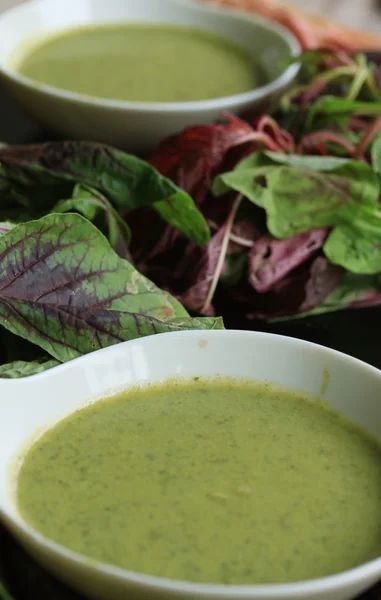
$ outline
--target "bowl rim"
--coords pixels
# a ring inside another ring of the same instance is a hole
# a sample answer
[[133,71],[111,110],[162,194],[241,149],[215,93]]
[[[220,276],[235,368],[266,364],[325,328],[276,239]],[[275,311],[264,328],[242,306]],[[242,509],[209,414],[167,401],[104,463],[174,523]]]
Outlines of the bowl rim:
[[[30,89],[65,101],[102,108],[109,108],[122,111],[150,112],[155,113],[169,112],[179,114],[191,111],[222,110],[235,107],[235,108],[262,100],[287,87],[296,76],[300,68],[300,63],[293,63],[283,70],[279,76],[264,85],[249,91],[229,96],[225,96],[212,99],[180,102],[145,102],[117,100],[92,96],[66,90],[46,84],[36,82],[32,79],[21,74],[9,65],[9,58],[6,64],[0,66],[0,73],[9,79]],[[257,25],[278,35],[288,46],[291,56],[296,57],[301,51],[301,45],[295,35],[282,25],[259,15],[254,15],[244,10],[223,6],[218,6],[197,0],[171,0],[172,2],[200,12],[204,12],[218,16],[222,14],[249,22],[254,26]],[[21,14],[28,11],[32,5],[37,4],[52,3],[52,0],[29,0],[22,4],[4,11],[0,17],[0,22],[11,14]],[[57,33],[77,28],[69,25],[55,32]]]
[[[127,584],[134,584],[146,589],[150,587],[165,592],[196,596],[197,595],[207,598],[250,598],[254,600],[277,599],[297,600],[297,598],[304,598],[313,593],[332,592],[353,585],[358,585],[371,579],[376,580],[381,574],[381,556],[339,573],[316,579],[288,583],[241,585],[231,585],[208,583],[199,583],[165,578],[127,570],[89,558],[45,537],[27,523],[16,510],[16,515],[9,515],[0,506],[0,514],[9,525],[11,530],[16,529],[32,540],[34,544],[54,553],[70,563],[85,570],[90,568],[109,578],[116,579]],[[377,377],[381,385],[381,370],[365,362],[344,353],[316,343],[288,336],[264,332],[237,330],[195,330],[189,331],[171,332],[149,336],[114,345],[80,357],[44,372],[21,379],[26,384],[31,379],[52,377],[57,370],[69,369],[73,363],[90,362],[93,356],[103,353],[117,352],[121,347],[127,345],[157,343],[158,339],[169,336],[179,338],[179,343],[186,343],[192,339],[203,339],[221,337],[251,338],[255,340],[267,339],[272,343],[304,349],[308,348],[327,355],[327,358],[350,364],[353,368],[364,371],[366,375]],[[6,380],[6,385],[19,385],[21,380]]]

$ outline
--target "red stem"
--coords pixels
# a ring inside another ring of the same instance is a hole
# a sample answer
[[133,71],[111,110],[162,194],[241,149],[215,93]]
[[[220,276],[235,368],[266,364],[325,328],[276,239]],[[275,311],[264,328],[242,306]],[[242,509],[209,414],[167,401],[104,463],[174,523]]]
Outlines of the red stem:
[[361,131],[365,131],[369,126],[369,123],[362,119],[356,116],[352,116],[350,122],[350,129],[357,132]]
[[257,122],[256,128],[258,132],[266,135],[266,129],[270,132],[267,134],[273,137],[275,142],[278,146],[280,150],[287,152],[294,152],[294,140],[292,135],[288,132],[280,128],[277,122],[273,118],[268,115],[262,115]]
[[381,115],[375,121],[368,129],[365,133],[361,141],[357,147],[354,152],[354,158],[358,159],[362,158],[374,138],[381,129]]
[[235,145],[240,145],[249,141],[261,143],[265,145],[267,149],[276,152],[278,152],[280,149],[278,145],[268,134],[261,132],[253,132],[244,137],[239,139]]
[[300,143],[297,149],[297,153],[302,153],[303,149],[309,144],[316,145],[322,142],[331,142],[336,144],[344,148],[351,156],[356,152],[356,147],[350,142],[344,138],[334,133],[326,131],[322,131],[320,132],[316,132],[305,136]]

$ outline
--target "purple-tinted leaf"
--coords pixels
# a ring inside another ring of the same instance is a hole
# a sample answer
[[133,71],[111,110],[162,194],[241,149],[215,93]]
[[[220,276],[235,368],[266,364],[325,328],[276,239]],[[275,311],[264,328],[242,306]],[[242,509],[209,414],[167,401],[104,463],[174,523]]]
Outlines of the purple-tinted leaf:
[[141,336],[159,332],[190,328],[208,328],[221,326],[221,321],[213,319],[193,321],[179,302],[158,288],[141,274],[128,262],[118,257],[109,245],[105,237],[87,220],[76,214],[50,215],[37,221],[22,224],[0,237],[0,314],[1,324],[10,331],[40,346],[51,355],[62,362],[111,344]]
[[256,242],[250,251],[249,260],[249,283],[260,293],[264,293],[269,291],[291,271],[314,255],[322,246],[328,234],[325,229],[315,229],[308,232],[299,234],[285,240],[278,240],[269,234],[262,237]]
[[268,319],[282,316],[293,315],[311,310],[322,303],[336,288],[342,280],[344,274],[344,270],[329,263],[326,258],[319,256],[311,263],[303,265],[281,281],[268,293],[258,295],[252,294],[253,309],[249,314],[249,318]]
[[226,234],[226,227],[222,227],[212,238],[210,242],[204,248],[200,248],[194,245],[190,245],[187,252],[176,273],[178,278],[182,273],[187,275],[185,279],[188,286],[185,292],[178,298],[187,309],[193,312],[204,312],[204,314],[214,314],[214,308],[210,305],[204,308],[205,303],[215,272],[219,259],[223,242]]
[[[220,168],[229,149],[242,145],[246,146],[245,140],[252,135],[253,129],[249,124],[232,115],[226,114],[223,122],[189,127],[181,132],[164,140],[148,161],[163,175],[168,177],[192,196],[198,206],[202,205],[203,213],[208,219],[208,211],[205,205],[210,191],[211,181]],[[132,243],[132,252],[136,261],[148,261],[172,249],[179,236],[179,231],[173,227],[169,226],[149,209],[143,208],[126,215],[133,234]],[[212,213],[214,214],[217,202],[213,201]]]
[[225,113],[223,122],[189,127],[178,134],[170,137],[163,141],[155,152],[150,158],[150,163],[156,167],[161,174],[168,177],[192,196],[198,205],[203,201],[210,188],[213,174],[223,160],[225,155],[230,148],[247,142],[252,135],[254,130],[249,124],[235,116]]
[[[207,315],[214,314],[214,310],[212,304],[214,294],[221,276],[225,268],[225,262],[228,249],[230,236],[236,215],[242,199],[242,196],[237,196],[233,202],[229,215],[224,224],[212,238],[206,247],[201,249],[193,248],[189,248],[185,256],[185,260],[181,263],[181,271],[190,273],[188,280],[190,283],[185,291],[179,298],[183,305],[189,310]],[[178,270],[175,275],[179,276]]]
[[338,286],[318,305],[311,310],[308,310],[296,316],[303,317],[337,311],[349,308],[361,308],[381,306],[381,275],[372,276],[362,275],[358,275],[346,272]]

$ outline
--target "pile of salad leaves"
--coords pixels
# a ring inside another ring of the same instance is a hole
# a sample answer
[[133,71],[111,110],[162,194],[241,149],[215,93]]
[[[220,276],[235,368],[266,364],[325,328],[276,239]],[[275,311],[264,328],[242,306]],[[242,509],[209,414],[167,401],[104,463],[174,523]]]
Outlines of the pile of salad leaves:
[[377,54],[350,54],[342,52],[310,51],[298,58],[302,66],[297,83],[283,95],[272,114],[222,115],[219,122],[189,128],[163,141],[147,161],[106,146],[85,142],[53,142],[39,145],[0,147],[0,377],[28,376],[108,345],[146,335],[176,330],[222,328],[222,320],[214,315],[235,311],[253,319],[287,319],[348,308],[381,305],[381,57]]
[[[213,316],[231,308],[256,319],[293,318],[352,307],[381,306],[381,54],[353,54],[320,51],[304,53],[298,83],[282,97],[272,114],[247,115],[242,119],[225,114],[218,123],[192,127],[164,141],[147,162],[106,146],[81,142],[58,142],[32,146],[0,147],[0,377],[19,377],[30,375],[99,348],[125,340],[170,330],[222,328],[222,320]],[[21,573],[14,580],[45,598],[72,598],[72,594],[39,567],[16,545],[6,544],[8,534],[0,528],[0,599],[13,600],[4,583],[1,570],[6,561]]]
[[189,195],[141,159],[101,145],[78,142],[60,142],[28,147],[1,147],[0,152],[0,348],[0,377],[20,377],[34,374],[97,349],[137,337],[178,330],[222,328],[222,319],[211,317],[191,317],[181,303],[167,292],[160,289],[134,267],[129,248],[131,231],[120,213],[126,209],[130,212],[141,206],[150,206],[160,219],[198,244],[207,244],[210,234],[207,223]]
[[153,216],[151,209],[141,209],[132,216],[130,223],[133,234],[131,249],[137,268],[176,296],[188,310],[205,315],[222,314],[234,310],[256,319],[287,319],[349,308],[381,305],[381,53],[351,55],[343,52],[311,51],[300,56],[301,68],[298,83],[285,93],[272,114],[248,115],[243,120],[228,114],[218,123],[190,128],[164,141],[150,159],[151,164],[191,194],[213,233],[211,240],[202,249]]

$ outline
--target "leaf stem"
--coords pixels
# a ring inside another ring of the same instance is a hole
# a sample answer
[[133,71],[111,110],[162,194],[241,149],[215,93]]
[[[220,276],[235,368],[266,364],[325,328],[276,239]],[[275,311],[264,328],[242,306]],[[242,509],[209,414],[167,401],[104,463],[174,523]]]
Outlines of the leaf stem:
[[254,246],[254,242],[250,240],[244,238],[235,234],[231,233],[229,237],[230,237],[230,241],[231,241],[243,247],[251,248]]
[[[229,240],[235,243],[244,247],[250,248],[253,247],[253,246],[255,242],[243,237],[233,233],[230,233]],[[213,221],[208,221],[208,225],[212,230],[217,231],[220,227]]]
[[355,153],[356,148],[351,142],[347,140],[343,137],[337,134],[327,131],[320,131],[304,136],[297,149],[298,153],[301,153],[303,149],[310,144],[314,144],[328,142],[334,143],[342,147],[351,155]]
[[369,72],[367,68],[361,68],[353,80],[347,95],[345,99],[352,101],[356,100],[363,86],[368,80],[369,76]]
[[208,292],[207,296],[201,310],[203,314],[208,308],[212,301],[221,274],[229,243],[231,232],[237,212],[243,198],[243,194],[238,194],[235,199],[230,212],[224,226],[225,228],[225,234],[221,246],[221,248],[216,267]]
[[381,129],[381,115],[375,121],[369,128],[365,133],[361,141],[355,150],[354,154],[354,158],[361,158],[376,135]]

